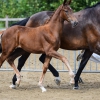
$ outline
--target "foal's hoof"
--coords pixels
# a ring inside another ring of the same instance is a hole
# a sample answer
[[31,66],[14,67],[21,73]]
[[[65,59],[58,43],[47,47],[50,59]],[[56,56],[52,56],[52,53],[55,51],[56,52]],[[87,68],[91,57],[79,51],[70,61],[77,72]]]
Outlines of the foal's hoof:
[[13,85],[13,84],[9,86],[11,90],[12,89],[16,89],[16,85]]
[[75,90],[79,90],[80,89],[79,86],[77,86],[72,88]]
[[38,85],[42,91],[42,93],[47,91],[46,90],[44,87],[44,85],[43,87],[41,83],[38,83]]
[[40,87],[42,91],[42,93],[47,91],[44,87]]

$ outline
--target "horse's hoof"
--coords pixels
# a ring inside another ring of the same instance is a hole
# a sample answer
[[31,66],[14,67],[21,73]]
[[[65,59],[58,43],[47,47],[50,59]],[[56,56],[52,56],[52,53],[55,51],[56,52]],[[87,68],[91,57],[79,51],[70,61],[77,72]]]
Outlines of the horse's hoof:
[[12,89],[16,89],[16,85],[13,85],[13,84],[9,86],[11,90]]
[[54,80],[57,85],[60,86],[61,81],[60,78],[55,78]]
[[80,89],[79,86],[75,86],[77,87],[73,87],[73,90],[79,90]]
[[42,92],[46,92],[46,88],[45,90],[44,85],[43,87],[41,83],[38,83],[38,85],[42,91]]
[[42,93],[47,91],[46,90],[45,88],[42,88]]

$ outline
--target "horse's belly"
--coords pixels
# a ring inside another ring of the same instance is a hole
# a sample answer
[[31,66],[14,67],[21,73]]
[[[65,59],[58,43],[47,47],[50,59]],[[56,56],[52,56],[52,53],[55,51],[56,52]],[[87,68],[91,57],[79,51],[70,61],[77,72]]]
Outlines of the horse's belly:
[[21,48],[28,52],[33,53],[40,54],[38,53],[43,53],[44,51],[42,45],[41,46],[40,42],[36,42],[30,41],[31,42],[27,41],[24,41],[19,44],[20,45],[20,49]]
[[38,47],[35,48],[35,46],[30,46],[32,47],[26,46],[21,46],[21,48],[30,53],[41,54],[39,53],[44,53],[43,49]]
[[74,39],[72,40],[64,39],[62,41],[61,39],[61,44],[60,48],[68,50],[79,50],[88,48],[88,44],[86,42],[82,42],[82,40],[80,40],[76,39],[78,40]]

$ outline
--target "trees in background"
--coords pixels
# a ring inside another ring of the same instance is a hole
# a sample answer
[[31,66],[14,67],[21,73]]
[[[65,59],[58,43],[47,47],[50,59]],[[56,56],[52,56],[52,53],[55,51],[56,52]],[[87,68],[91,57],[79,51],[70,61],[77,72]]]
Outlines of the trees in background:
[[85,8],[90,7],[94,5],[100,1],[98,0],[73,0],[72,7],[74,9],[76,10],[74,11],[78,11]]
[[[2,18],[6,16],[7,15],[12,18],[15,17],[13,18],[22,17],[26,17],[30,16],[35,13],[40,11],[49,10],[54,10],[64,1],[62,0],[0,0],[0,18]],[[89,6],[91,6],[97,3],[99,1],[97,0],[72,0],[71,7],[75,10],[73,11],[78,11],[85,8]]]

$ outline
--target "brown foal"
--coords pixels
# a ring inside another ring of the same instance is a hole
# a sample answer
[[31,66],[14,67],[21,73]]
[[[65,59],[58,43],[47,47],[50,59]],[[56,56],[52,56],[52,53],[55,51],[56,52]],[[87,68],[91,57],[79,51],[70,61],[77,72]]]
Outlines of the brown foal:
[[[26,51],[30,53],[37,53],[35,54],[45,53],[46,55],[45,61],[43,67],[43,71],[39,81],[39,85],[43,92],[47,90],[42,85],[44,77],[51,59],[53,57],[58,59],[65,63],[66,67],[67,66],[69,73],[70,76],[72,81],[74,81],[74,74],[66,58],[57,52],[57,51],[60,47],[60,45],[63,27],[64,25],[64,20],[65,20],[72,23],[76,23],[77,21],[77,19],[73,16],[73,12],[70,6],[69,5],[71,1],[71,0],[68,2],[65,1],[67,0],[64,0],[63,4],[60,6],[58,8],[53,15],[49,21],[44,25],[34,28],[27,27],[21,26],[16,25],[9,28],[3,32],[1,41],[2,49],[2,53],[0,59],[0,67],[2,64],[10,55],[16,48],[21,48]],[[8,59],[8,63],[11,65],[15,72],[17,76],[17,84],[21,83],[20,82],[20,74],[16,67],[15,66],[13,61],[9,61]]]

